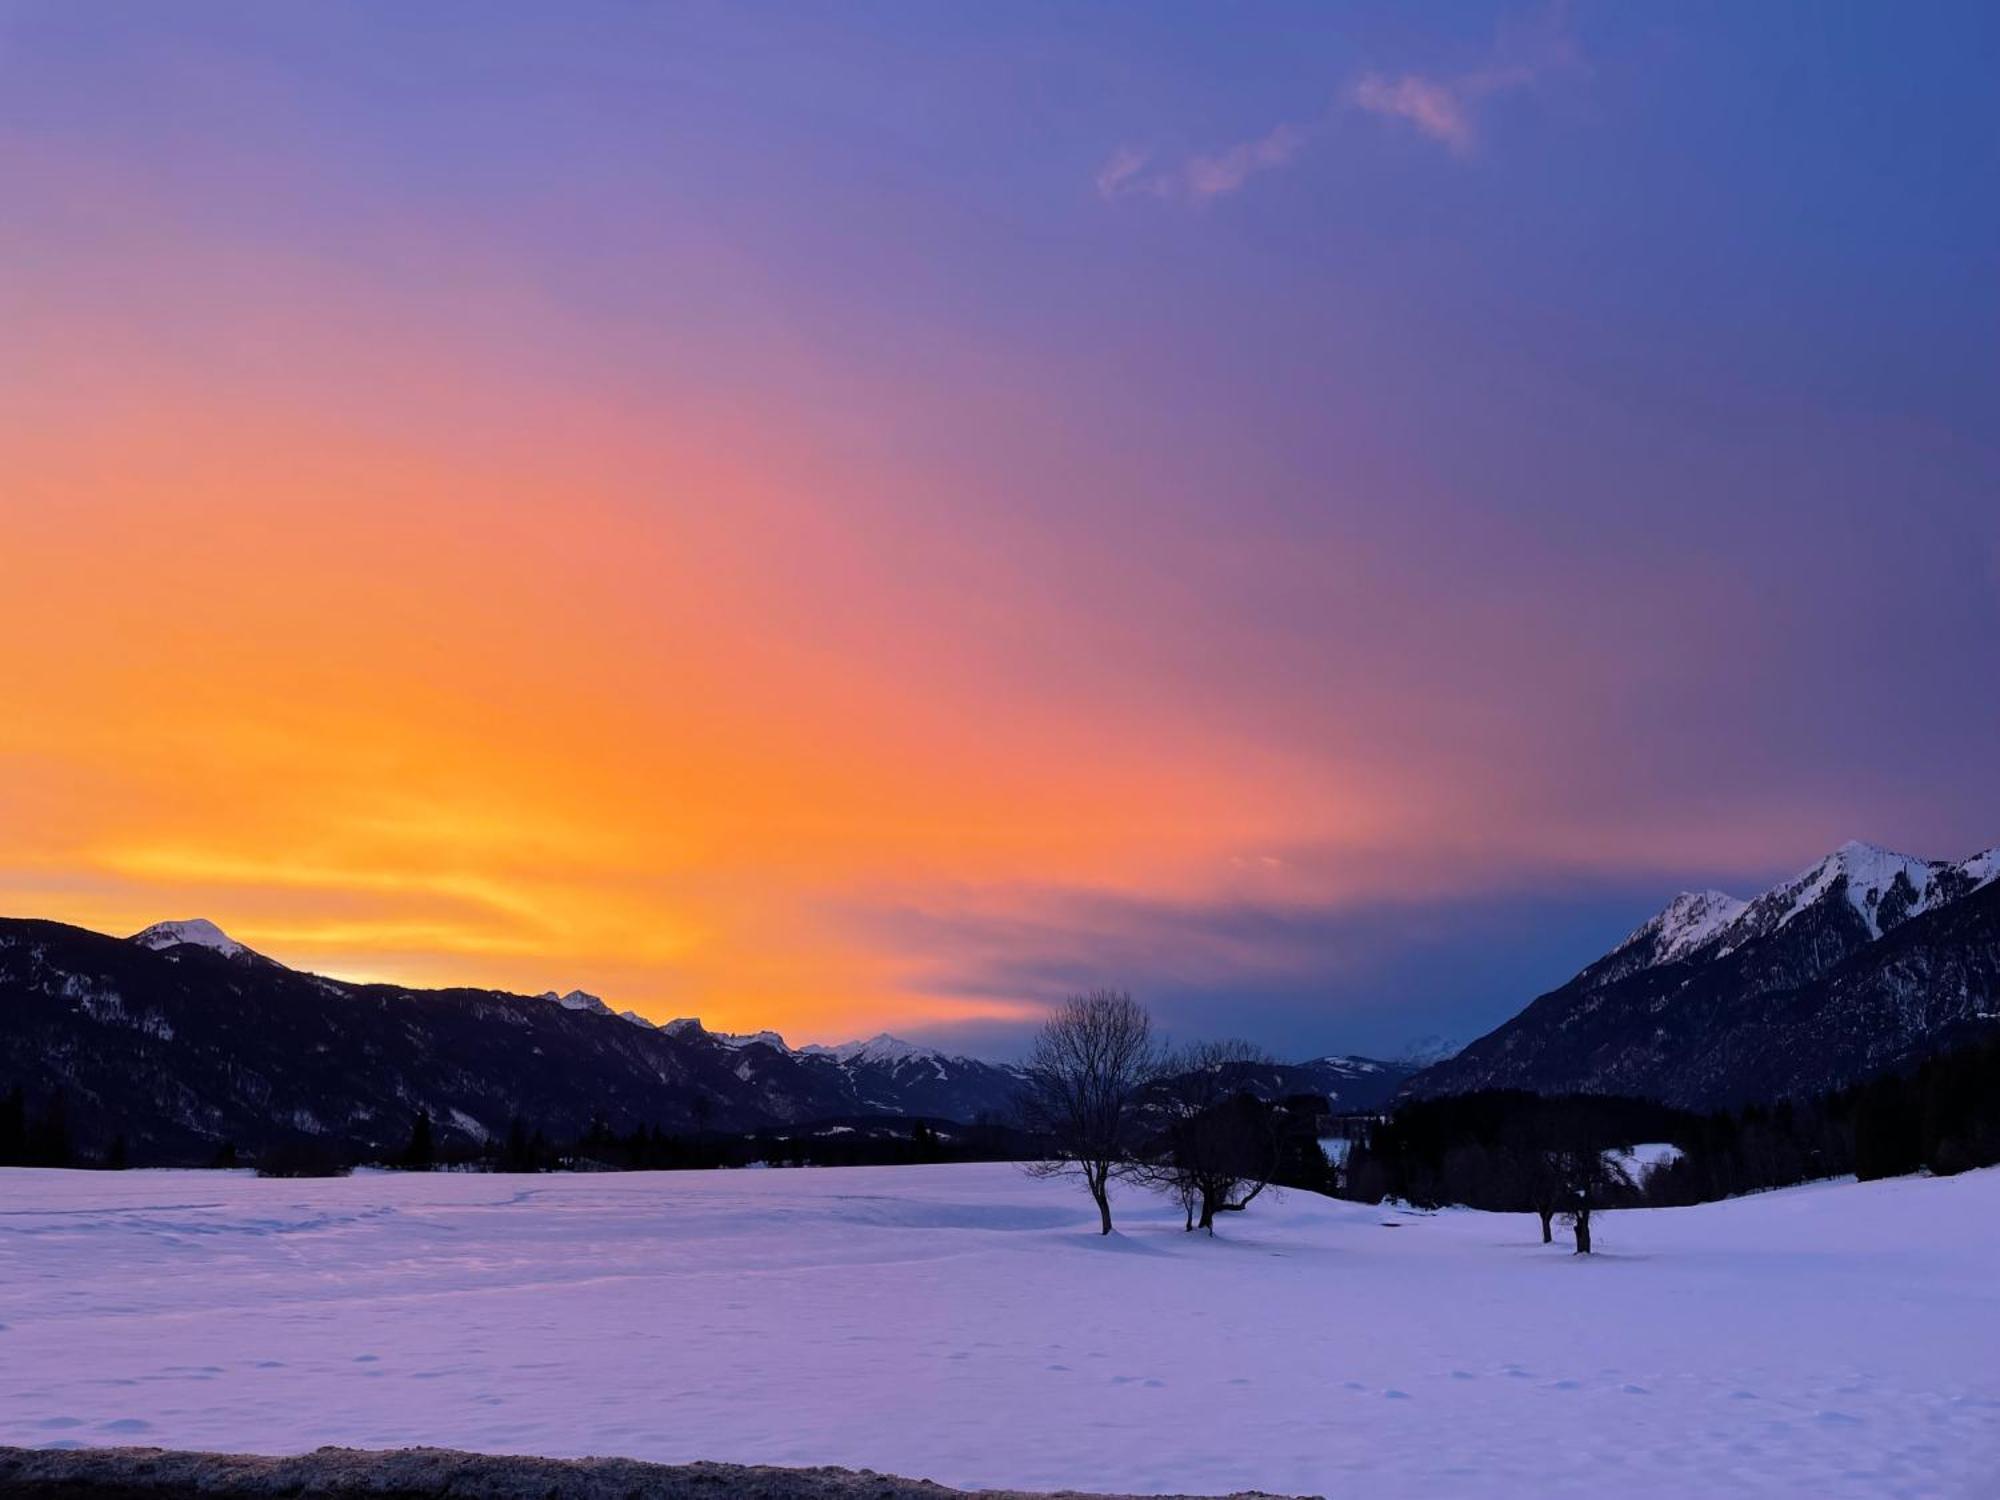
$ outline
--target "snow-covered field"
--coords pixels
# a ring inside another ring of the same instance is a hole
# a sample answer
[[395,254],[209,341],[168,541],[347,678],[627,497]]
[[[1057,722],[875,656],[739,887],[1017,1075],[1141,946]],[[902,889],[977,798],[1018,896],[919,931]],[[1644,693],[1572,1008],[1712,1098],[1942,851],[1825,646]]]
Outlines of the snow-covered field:
[[1406,1215],[1298,1196],[1258,1204],[1213,1242],[1183,1235],[1168,1209],[1128,1200],[1121,1236],[1099,1240],[1082,1194],[999,1165],[922,1168],[539,1177],[365,1175],[342,1181],[263,1181],[237,1174],[0,1172],[0,1443],[135,1443],[284,1453],[326,1443],[865,1466],[964,1485],[1417,1496],[1992,1495],[2000,1469],[2000,1173],[1802,1189],[1700,1208],[1605,1216],[1594,1260],[1542,1248],[1530,1216]]

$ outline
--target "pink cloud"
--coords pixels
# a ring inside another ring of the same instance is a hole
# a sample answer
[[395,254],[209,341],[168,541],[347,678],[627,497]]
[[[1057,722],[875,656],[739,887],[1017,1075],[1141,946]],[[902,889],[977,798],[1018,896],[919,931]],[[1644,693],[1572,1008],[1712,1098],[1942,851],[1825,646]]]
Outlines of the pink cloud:
[[1137,191],[1147,191],[1146,182],[1141,176],[1151,159],[1149,152],[1121,145],[1108,158],[1097,174],[1096,185],[1099,195],[1107,200]]
[[1473,123],[1459,86],[1409,73],[1393,81],[1375,73],[1363,77],[1354,87],[1350,98],[1357,107],[1378,114],[1407,121],[1424,134],[1462,154],[1471,150],[1475,142]]
[[1254,174],[1284,166],[1295,156],[1306,140],[1305,132],[1294,126],[1281,123],[1263,137],[1210,154],[1197,155],[1186,163],[1182,171],[1184,191],[1191,200],[1204,201],[1236,191]]
[[1412,72],[1393,77],[1371,71],[1349,90],[1348,103],[1367,112],[1402,121],[1459,155],[1468,155],[1478,147],[1478,118],[1484,103],[1497,96],[1535,88],[1554,73],[1587,67],[1569,30],[1566,6],[1558,4],[1517,24],[1503,26],[1485,65],[1450,77]]
[[1104,162],[1096,177],[1097,192],[1107,200],[1136,194],[1200,204],[1238,191],[1253,175],[1288,165],[1308,140],[1306,130],[1290,124],[1280,124],[1259,138],[1210,152],[1192,155],[1176,167],[1151,170],[1152,153],[1122,145]]

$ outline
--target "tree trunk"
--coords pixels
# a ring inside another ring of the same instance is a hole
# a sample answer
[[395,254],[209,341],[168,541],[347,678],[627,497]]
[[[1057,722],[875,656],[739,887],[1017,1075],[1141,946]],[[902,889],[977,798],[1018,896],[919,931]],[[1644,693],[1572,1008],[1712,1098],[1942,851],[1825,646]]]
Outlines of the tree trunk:
[[1588,1209],[1576,1214],[1574,1222],[1576,1247],[1575,1253],[1581,1255],[1591,1254],[1591,1234]]
[[1105,1187],[1093,1184],[1091,1190],[1100,1212],[1101,1222],[1100,1234],[1105,1235],[1112,1233],[1113,1227],[1108,1191]]
[[1551,1209],[1539,1209],[1538,1213],[1541,1227],[1542,1243],[1547,1244],[1552,1243],[1552,1224],[1555,1210]]

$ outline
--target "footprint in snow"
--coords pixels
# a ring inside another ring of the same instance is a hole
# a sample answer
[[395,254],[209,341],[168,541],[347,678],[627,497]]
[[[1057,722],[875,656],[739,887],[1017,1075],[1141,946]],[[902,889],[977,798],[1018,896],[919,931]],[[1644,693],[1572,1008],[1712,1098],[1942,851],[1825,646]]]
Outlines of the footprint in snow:
[[1549,1388],[1557,1390],[1575,1390],[1581,1388],[1581,1382],[1573,1379],[1561,1379],[1551,1383]]
[[1402,1400],[1411,1399],[1408,1393],[1399,1389],[1391,1388],[1383,1390],[1382,1394],[1385,1399]]
[[374,1354],[362,1354],[354,1357],[354,1363],[370,1363],[379,1361],[379,1356]]
[[1470,1381],[1477,1378],[1473,1373],[1463,1370],[1454,1370],[1450,1372],[1450,1379],[1461,1381]]
[[99,1424],[97,1430],[114,1433],[136,1433],[151,1430],[152,1423],[135,1417],[110,1420]]
[[1650,1394],[1649,1388],[1636,1384],[1628,1383],[1619,1387],[1623,1393],[1635,1395],[1645,1395]]
[[1851,1414],[1835,1410],[1822,1410],[1816,1414],[1815,1420],[1823,1426],[1863,1426],[1863,1420]]

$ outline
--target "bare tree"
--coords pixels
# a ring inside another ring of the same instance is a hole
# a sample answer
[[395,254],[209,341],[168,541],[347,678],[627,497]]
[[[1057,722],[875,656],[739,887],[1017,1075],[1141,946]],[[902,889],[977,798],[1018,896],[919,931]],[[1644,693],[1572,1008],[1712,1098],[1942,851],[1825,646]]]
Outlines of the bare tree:
[[1551,1165],[1560,1186],[1563,1222],[1573,1230],[1576,1255],[1592,1254],[1591,1216],[1594,1208],[1603,1201],[1611,1184],[1610,1173],[1604,1162],[1602,1149],[1593,1146],[1575,1146],[1554,1153]]
[[1042,1139],[1045,1157],[1027,1167],[1035,1176],[1079,1175],[1100,1212],[1102,1234],[1113,1230],[1108,1183],[1128,1167],[1135,1131],[1133,1104],[1140,1090],[1157,1075],[1158,1056],[1147,1011],[1126,992],[1101,989],[1065,1000],[1044,1024],[1032,1047],[1020,1107],[1023,1126]]
[[1271,1065],[1268,1055],[1243,1041],[1196,1043],[1170,1058],[1145,1101],[1156,1125],[1135,1171],[1144,1181],[1178,1201],[1184,1209],[1186,1230],[1213,1230],[1216,1213],[1241,1211],[1266,1187],[1282,1160],[1283,1132],[1280,1112],[1246,1088],[1255,1069]]

